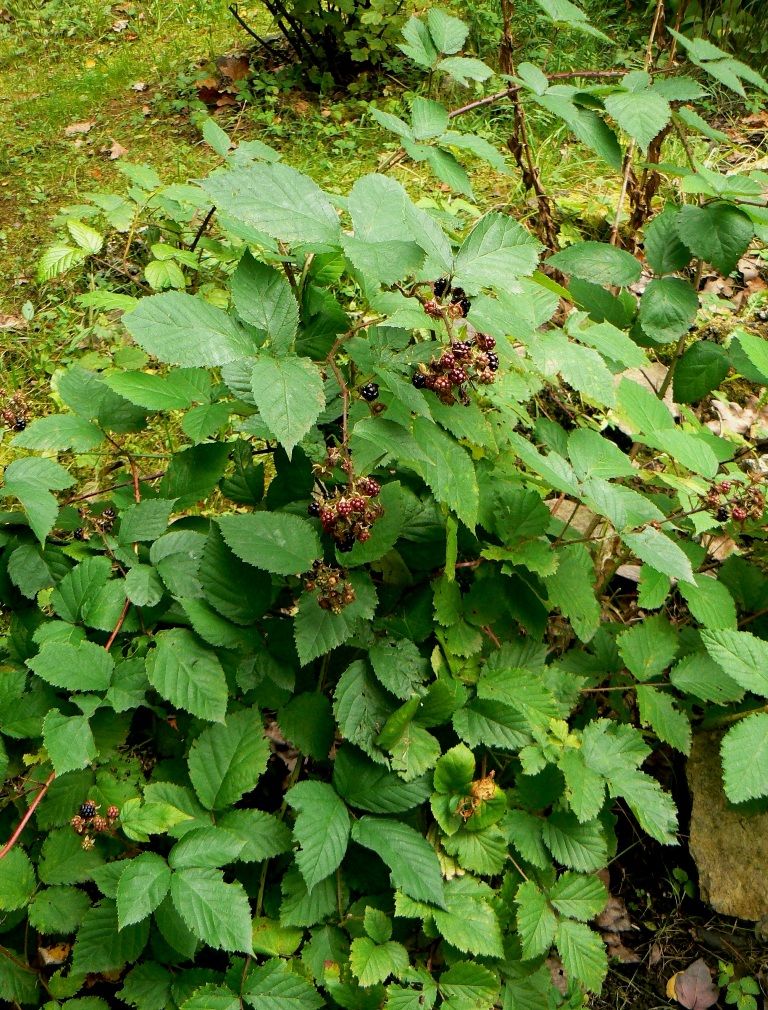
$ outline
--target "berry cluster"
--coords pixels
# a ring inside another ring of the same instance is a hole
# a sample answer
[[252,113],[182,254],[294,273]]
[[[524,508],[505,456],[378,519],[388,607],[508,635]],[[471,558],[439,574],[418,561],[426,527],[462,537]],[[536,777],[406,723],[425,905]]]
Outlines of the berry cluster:
[[751,484],[747,487],[725,480],[712,484],[706,496],[706,505],[720,523],[731,519],[736,522],[744,523],[747,519],[760,520],[763,516],[766,505],[765,493],[756,485],[763,480],[762,474],[752,471],[750,475]]
[[28,422],[28,407],[22,394],[17,392],[6,398],[5,390],[0,390],[0,397],[2,397],[2,406],[0,410],[0,419],[9,430],[16,432],[24,431]]
[[76,833],[83,836],[82,847],[87,850],[93,848],[95,843],[93,835],[107,832],[112,830],[116,821],[119,817],[119,808],[113,805],[109,806],[106,817],[97,814],[100,807],[92,800],[88,800],[81,804],[78,814],[73,817],[70,822]]
[[312,572],[305,578],[305,589],[309,592],[318,591],[318,605],[325,610],[329,610],[334,614],[339,614],[347,606],[355,600],[355,590],[351,583],[346,580],[347,572],[339,567],[325,564],[319,561],[314,561]]
[[312,501],[308,508],[308,513],[320,519],[324,532],[332,535],[340,552],[345,553],[351,551],[356,542],[364,542],[369,539],[371,526],[383,515],[383,506],[376,500],[381,490],[381,485],[371,477],[361,477],[322,502]]
[[116,518],[116,511],[111,507],[107,507],[100,513],[93,514],[86,506],[78,510],[82,525],[74,531],[73,535],[76,540],[87,541],[93,533],[104,535],[111,532]]
[[498,356],[494,353],[495,339],[489,335],[477,333],[474,338],[461,341],[452,341],[449,349],[443,352],[439,358],[433,358],[428,365],[420,365],[418,370],[412,377],[412,383],[417,388],[425,388],[433,390],[442,402],[449,405],[459,401],[466,405],[470,402],[466,389],[466,383],[492,384],[495,380],[495,374],[499,366]]
[[379,385],[373,382],[369,382],[361,387],[360,392],[361,397],[368,402],[373,402],[378,399],[379,393]]
[[[440,278],[432,284],[434,298],[427,299],[423,304],[426,313],[433,317],[440,317],[446,314],[453,318],[462,318],[467,316],[471,307],[471,303],[462,287],[452,287],[448,278]],[[445,296],[450,298],[447,305],[440,301]]]
[[352,469],[351,459],[337,446],[329,444],[326,448],[326,458],[321,462],[313,464],[313,474],[317,477],[323,479],[332,477],[336,467],[340,467],[345,473],[350,474]]

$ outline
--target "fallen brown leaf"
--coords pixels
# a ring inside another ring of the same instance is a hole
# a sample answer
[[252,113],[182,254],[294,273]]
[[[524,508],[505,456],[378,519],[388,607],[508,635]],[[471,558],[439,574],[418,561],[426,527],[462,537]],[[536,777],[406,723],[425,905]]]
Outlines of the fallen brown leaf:
[[114,22],[111,27],[112,31],[118,33],[124,31],[128,27],[129,23],[129,18],[121,19]]
[[96,125],[94,121],[84,121],[70,124],[64,128],[64,132],[65,136],[74,136],[89,133],[92,128]]
[[667,982],[667,996],[678,1001],[687,1010],[707,1010],[717,1002],[719,995],[719,989],[713,982],[709,969],[703,959],[697,959],[683,971],[675,974]]
[[22,317],[9,314],[0,313],[0,330],[12,330],[25,328],[27,324],[26,320]]
[[606,907],[595,919],[595,924],[599,929],[614,933],[618,933],[632,929],[632,924],[625,903],[622,898],[610,894]]
[[242,80],[248,76],[250,69],[249,61],[247,56],[242,54],[232,54],[220,57],[216,62],[217,68],[222,75],[233,81]]
[[110,160],[116,160],[127,153],[127,149],[121,145],[112,137],[112,143],[110,146],[102,148],[101,153],[106,154]]
[[130,87],[130,89],[136,92],[143,92],[147,90],[148,86],[145,82],[140,81],[133,83]]
[[48,947],[38,946],[38,953],[43,964],[46,965],[59,965],[64,963],[67,959],[72,949],[72,945],[66,942],[62,942]]

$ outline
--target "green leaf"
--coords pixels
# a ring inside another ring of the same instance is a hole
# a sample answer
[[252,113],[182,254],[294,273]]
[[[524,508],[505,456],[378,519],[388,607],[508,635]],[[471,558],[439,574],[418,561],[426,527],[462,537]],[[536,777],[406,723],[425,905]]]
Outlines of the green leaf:
[[195,990],[195,993],[181,1004],[180,1010],[241,1010],[242,1004],[240,998],[226,987],[210,983]]
[[728,629],[710,630],[701,630],[701,639],[711,658],[723,669],[725,673],[744,689],[760,696],[768,697],[768,642],[747,632]]
[[680,238],[694,255],[710,263],[725,276],[734,270],[739,260],[747,249],[754,234],[754,227],[748,216],[735,206],[725,203],[715,203],[700,207],[689,204],[681,208],[678,226]]
[[309,892],[298,869],[294,867],[287,871],[283,878],[282,885],[283,900],[280,909],[280,921],[283,926],[312,926],[337,912],[337,891],[335,879],[328,877]]
[[480,82],[484,81],[493,76],[493,69],[477,58],[453,56],[440,60],[436,69],[447,73],[462,85],[467,86],[469,80]]
[[128,861],[118,881],[116,902],[119,930],[148,918],[165,898],[170,886],[171,872],[165,859],[152,852],[145,852]]
[[711,341],[701,340],[688,347],[680,359],[674,371],[673,386],[673,394],[675,402],[689,404],[700,401],[721,384],[727,375],[730,367],[728,354],[722,346]]
[[253,944],[255,952],[272,956],[289,956],[294,953],[301,944],[304,938],[304,932],[301,928],[281,926],[277,921],[264,917],[254,919],[253,932]]
[[696,652],[684,657],[670,672],[670,681],[682,694],[690,694],[699,699],[721,705],[740,701],[744,694],[744,689],[725,673],[721,667],[705,652]]
[[367,987],[383,982],[390,976],[400,978],[407,969],[409,962],[408,953],[402,945],[394,941],[377,944],[368,937],[358,937],[352,941],[350,949],[350,968],[362,987]]
[[217,722],[224,722],[227,703],[227,688],[225,675],[217,656],[214,652],[201,646],[193,634],[185,629],[174,628],[158,633],[155,637],[156,647],[147,655],[147,675],[150,682],[160,695],[176,706],[202,719]]
[[600,868],[605,865],[607,858],[607,845],[600,821],[580,823],[574,814],[555,811],[544,821],[542,832],[543,840],[556,860],[565,866],[581,872],[589,872]]
[[161,361],[182,366],[217,366],[257,352],[257,345],[253,337],[239,326],[230,315],[199,297],[176,291],[169,291],[141,299],[136,308],[123,316],[123,322],[136,343],[151,355]]
[[114,669],[114,660],[106,650],[92,642],[84,640],[75,645],[64,641],[59,642],[53,641],[46,642],[40,652],[26,663],[34,673],[50,684],[73,691],[103,691],[108,688]]
[[318,368],[307,358],[291,357],[273,358],[263,355],[255,363],[251,378],[251,388],[255,402],[265,422],[290,457],[294,448],[308,432],[325,405],[324,385]]
[[439,137],[448,129],[449,121],[448,111],[442,103],[421,97],[417,97],[413,100],[411,114],[413,136],[416,140],[421,141]]
[[501,873],[508,858],[508,850],[506,836],[498,826],[493,825],[481,831],[467,832],[459,832],[443,839],[443,846],[448,853],[456,858],[462,868],[471,872],[485,876],[493,876]]
[[174,906],[187,926],[198,939],[212,947],[228,951],[252,953],[250,908],[247,895],[239,882],[225,883],[220,870],[209,868],[190,868],[174,871],[171,880],[171,894]]
[[4,484],[3,495],[17,498],[25,510],[32,530],[40,543],[44,544],[46,538],[54,526],[58,512],[58,503],[51,491],[65,489],[73,484],[74,480],[62,466],[47,458],[28,457],[12,461],[6,468],[3,475]]
[[279,575],[296,575],[308,571],[322,552],[316,532],[309,522],[296,516],[281,513],[257,512],[219,517],[218,523],[227,544],[236,556],[251,565]]
[[699,303],[697,293],[689,283],[678,278],[664,278],[651,280],[640,299],[638,318],[643,331],[648,337],[659,343],[666,343],[675,340],[690,329],[695,320]]
[[677,653],[679,646],[678,634],[666,618],[660,615],[648,618],[623,632],[617,638],[617,643],[621,657],[629,670],[638,681],[647,681],[662,674],[672,663]]
[[150,565],[143,565],[139,564],[130,569],[126,574],[124,582],[124,588],[127,599],[138,606],[154,606],[161,600],[165,592],[165,588],[155,568]]
[[570,978],[580,980],[588,989],[599,993],[608,968],[607,957],[604,945],[599,935],[583,923],[567,919],[559,922],[557,930],[556,943],[563,965]]
[[399,44],[398,48],[423,69],[430,69],[432,65],[437,59],[438,53],[426,24],[419,18],[414,15],[408,21],[402,30],[402,34],[408,45]]
[[368,906],[365,910],[364,917],[364,927],[367,934],[375,943],[384,943],[391,939],[392,931],[392,923],[389,917],[380,909]]
[[8,852],[0,862],[0,909],[7,912],[27,906],[35,890],[36,885],[35,872],[29,857],[21,848],[17,847]]
[[411,464],[430,488],[438,501],[448,506],[472,530],[476,523],[479,496],[474,466],[468,453],[433,422],[418,416],[414,421],[413,429],[414,439],[420,454]]
[[438,792],[467,794],[475,773],[475,758],[471,751],[464,744],[459,744],[446,752],[437,762],[434,773],[434,789]]
[[87,767],[97,757],[97,749],[87,716],[66,716],[56,709],[52,709],[46,716],[43,722],[43,742],[57,775]]
[[660,739],[686,755],[690,752],[691,740],[691,727],[688,717],[676,707],[671,696],[652,686],[638,686],[636,693],[641,724],[650,727]]
[[38,874],[41,882],[48,885],[79,883],[91,879],[94,871],[102,864],[103,859],[97,850],[84,850],[79,837],[68,827],[49,832],[43,844],[38,867]]
[[173,510],[175,503],[175,499],[148,499],[132,506],[121,514],[119,534],[119,540],[122,545],[154,540],[161,536],[167,529],[170,514]]
[[175,844],[168,856],[169,864],[173,870],[194,867],[220,867],[237,861],[246,845],[246,839],[218,825],[214,827],[203,826],[187,831],[181,840]]
[[294,786],[286,795],[286,802],[298,812],[294,827],[294,835],[300,846],[300,850],[296,855],[296,862],[309,890],[337,869],[343,858],[347,848],[350,830],[350,819],[346,807],[331,786],[324,783],[305,781]]
[[411,697],[423,683],[428,669],[428,664],[414,643],[408,639],[380,639],[370,649],[369,656],[375,675],[384,687],[398,698],[405,700]]
[[487,968],[475,963],[466,961],[458,961],[440,975],[439,985],[443,1000],[442,1006],[447,1010],[491,1010],[495,1003],[499,992],[499,985],[496,975]]
[[662,844],[677,844],[677,810],[673,799],[663,791],[657,781],[639,770],[617,767],[610,775],[608,784],[611,796],[623,796],[639,823],[641,828]]
[[[314,659],[327,653],[350,638],[362,623],[372,618],[377,604],[376,591],[369,575],[362,572],[351,572],[348,579],[355,590],[355,600],[344,608],[339,615],[320,608],[316,595],[306,592],[302,595],[294,624],[295,641],[301,665],[306,665]],[[318,547],[317,555],[321,553]]]
[[619,92],[607,96],[604,103],[607,111],[624,131],[636,140],[642,151],[646,151],[650,143],[671,120],[671,108],[666,98],[655,92],[647,90]]
[[295,338],[299,322],[299,308],[295,297],[285,276],[272,267],[257,261],[247,248],[231,280],[232,297],[237,313],[242,319],[266,334],[274,351],[283,353],[289,350]]
[[174,454],[158,490],[161,496],[176,499],[175,509],[180,510],[189,508],[210,495],[223,473],[229,453],[229,445],[225,442],[213,442],[189,447]]
[[43,935],[67,935],[75,932],[91,903],[85,891],[72,886],[55,886],[38,890],[30,904],[28,914],[30,925]]
[[592,241],[576,242],[551,257],[546,261],[564,273],[578,277],[596,284],[626,286],[634,283],[639,279],[641,272],[641,263],[629,253],[608,244]]
[[333,786],[350,806],[374,813],[397,813],[410,810],[424,802],[431,791],[429,776],[425,775],[406,783],[399,776],[372,762],[357,750],[346,745],[337,750],[333,771]]
[[335,728],[331,704],[325,696],[316,692],[306,692],[292,696],[290,700],[278,713],[278,723],[285,739],[291,741],[302,753],[319,761],[326,760],[333,743]]
[[216,171],[207,177],[202,184],[219,211],[239,222],[284,242],[326,246],[339,244],[340,226],[338,216],[328,197],[309,177],[286,165],[277,162],[269,164],[255,163]]
[[740,803],[768,795],[768,713],[755,713],[741,720],[726,733],[721,744],[721,752],[723,767],[723,780],[726,794],[731,803]]
[[581,750],[568,749],[563,751],[559,763],[559,767],[565,779],[566,787],[566,797],[571,808],[579,821],[584,823],[597,817],[602,809],[605,799],[605,782],[602,776],[587,766]]
[[433,768],[440,754],[440,745],[434,736],[415,721],[410,721],[396,742],[389,746],[393,768],[406,782],[419,778],[426,772]]
[[580,640],[585,642],[590,640],[597,630],[600,619],[600,607],[592,587],[594,571],[591,555],[584,545],[575,545],[558,551],[559,562],[557,572],[544,580],[547,590],[551,606],[558,607],[569,620]]
[[497,287],[505,291],[511,279],[532,274],[537,265],[542,246],[527,230],[510,216],[493,212],[482,217],[462,244],[456,256],[454,274],[455,283],[464,287],[472,294],[485,287]]
[[645,229],[643,243],[646,259],[655,273],[659,275],[675,273],[686,267],[691,259],[691,252],[680,239],[678,233],[678,209],[670,208],[655,216]]
[[258,1010],[316,1010],[324,1005],[324,1001],[313,985],[306,979],[290,969],[286,963],[278,959],[273,959],[261,965],[251,967],[242,990],[243,997],[248,1004]]
[[185,410],[195,402],[206,402],[210,396],[210,375],[202,369],[170,369],[163,375],[148,373],[140,371],[118,372],[105,376],[103,381],[115,392],[130,402],[149,410],[162,411],[178,409]]
[[679,590],[695,619],[701,624],[710,629],[736,629],[737,623],[736,605],[727,587],[717,579],[698,574],[695,578],[695,584],[680,583]]
[[357,843],[374,851],[389,867],[394,885],[416,900],[429,902],[440,908],[444,907],[442,878],[436,853],[430,844],[413,828],[392,819],[364,816],[353,824],[352,837]]
[[263,733],[263,725],[258,709],[246,709],[229,714],[225,724],[207,727],[192,745],[188,760],[190,778],[200,801],[208,810],[220,810],[232,805],[246,792],[255,787],[259,777],[266,769],[270,749]]
[[509,668],[503,659],[494,657],[493,662],[489,661],[477,684],[477,693],[481,700],[500,703],[520,712],[529,726],[547,726],[550,720],[559,716],[559,710],[553,695],[546,687],[541,677],[528,670],[520,668]]
[[456,17],[450,15],[438,8],[433,7],[427,11],[426,22],[432,41],[439,52],[448,55],[459,52],[465,43],[468,33],[468,28],[465,22]]
[[275,816],[258,810],[243,810],[238,809],[228,811],[217,817],[217,825],[245,842],[238,859],[243,862],[260,862],[291,850],[291,830]]
[[144,921],[119,930],[116,903],[105,898],[87,911],[78,932],[72,955],[72,973],[76,975],[118,971],[125,965],[137,961],[146,944],[149,934],[149,921]]
[[662,532],[651,527],[648,527],[639,533],[624,533],[620,534],[623,541],[638,558],[657,571],[684,582],[694,583],[695,579],[689,558],[672,539]]
[[73,414],[54,414],[34,420],[24,431],[13,437],[12,444],[16,447],[39,451],[71,449],[76,452],[85,452],[99,445],[105,437],[98,427],[88,421]]
[[558,912],[567,917],[587,922],[597,916],[606,906],[608,895],[605,885],[597,876],[586,876],[566,871],[549,890],[548,895],[550,902]]
[[526,960],[539,956],[548,952],[554,940],[557,919],[546,897],[533,881],[526,881],[519,886],[515,899],[517,910],[517,925],[522,945],[522,956]]
[[471,747],[490,746],[515,751],[530,742],[528,722],[522,713],[508,706],[494,702],[474,699],[454,713],[452,721],[454,728],[461,739]]
[[38,263],[37,270],[37,278],[41,283],[65,273],[74,266],[84,262],[87,257],[86,252],[82,249],[64,244],[55,244],[44,251]]
[[[237,624],[246,625],[250,624],[264,613],[270,603],[272,592],[271,578],[265,573],[260,575],[250,566],[237,557],[228,547],[217,525],[212,523],[202,556],[199,573],[207,602],[224,617]],[[247,583],[250,591],[246,594],[241,593],[241,586]]]

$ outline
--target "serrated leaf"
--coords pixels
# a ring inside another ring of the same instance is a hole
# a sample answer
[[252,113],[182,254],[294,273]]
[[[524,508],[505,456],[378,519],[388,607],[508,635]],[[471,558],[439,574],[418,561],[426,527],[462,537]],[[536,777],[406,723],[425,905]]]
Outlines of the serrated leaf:
[[118,881],[116,899],[118,922],[118,929],[122,930],[127,926],[141,921],[151,915],[164,899],[170,887],[171,872],[165,859],[152,852],[144,852],[133,859],[129,860]]
[[629,253],[608,244],[592,241],[583,241],[571,245],[550,257],[547,261],[563,272],[597,284],[627,286],[636,282],[641,275],[641,263]]
[[246,839],[218,825],[195,827],[185,833],[183,837],[174,845],[168,856],[169,864],[173,870],[194,867],[220,867],[237,861],[246,844]]
[[442,973],[439,979],[439,985],[443,1000],[442,1006],[449,1010],[491,1010],[498,995],[499,987],[496,975],[487,968],[472,962],[460,961],[455,963],[446,971]]
[[407,950],[399,943],[390,940],[379,945],[368,937],[358,937],[352,941],[350,949],[350,968],[362,987],[368,987],[384,981],[391,976],[399,979],[407,968],[409,962]]
[[639,559],[661,573],[688,583],[694,583],[695,579],[689,558],[669,536],[654,528],[648,527],[639,533],[623,533],[620,537]]
[[123,316],[124,324],[136,343],[149,354],[161,361],[174,365],[210,367],[223,364],[256,353],[258,347],[253,337],[238,325],[230,315],[201,298],[177,291],[169,291],[141,299],[135,309]]
[[638,320],[645,335],[658,343],[667,343],[677,339],[691,328],[695,321],[699,304],[698,296],[691,284],[679,278],[665,277],[652,280],[645,289],[639,302]]
[[192,996],[181,1004],[180,1010],[241,1010],[242,1004],[240,998],[226,987],[210,983],[197,989]]
[[566,797],[571,808],[581,823],[595,819],[602,809],[605,799],[605,781],[602,776],[586,765],[582,750],[569,749],[563,751],[559,763],[559,767],[565,779],[566,787]]
[[504,832],[495,824],[481,831],[461,832],[443,838],[443,848],[451,855],[455,857],[462,868],[476,874],[487,876],[494,876],[502,872],[508,857],[507,841]]
[[567,871],[561,875],[548,892],[550,902],[558,912],[565,916],[586,922],[597,916],[605,907],[608,897],[605,885],[597,876],[586,876]]
[[190,750],[188,761],[190,778],[200,801],[209,810],[220,810],[232,805],[247,791],[254,788],[260,776],[266,769],[269,753],[269,747],[263,732],[263,725],[258,709],[247,709],[229,714],[225,724],[207,727],[195,741]]
[[290,969],[286,963],[278,959],[273,959],[260,966],[251,967],[242,990],[243,997],[248,1004],[258,1010],[315,1010],[324,1005],[324,1001],[313,985],[300,975]]
[[209,868],[191,868],[174,871],[171,881],[171,895],[174,906],[188,927],[197,938],[212,947],[228,951],[252,953],[250,908],[247,895],[239,882],[225,883],[221,871]]
[[679,236],[693,254],[712,264],[720,272],[727,276],[736,266],[739,259],[747,249],[754,234],[754,226],[748,216],[738,208],[729,203],[713,203],[702,207],[687,205],[681,208],[678,225]]
[[47,682],[61,688],[66,688],[73,691],[104,691],[108,688],[114,669],[114,661],[111,655],[95,643],[83,640],[75,645],[68,642],[47,642],[36,656],[28,661],[28,665],[33,672]]
[[305,692],[294,696],[278,713],[278,723],[286,740],[290,740],[304,754],[321,761],[327,758],[333,742],[335,727],[331,705],[325,695],[314,692]]
[[408,639],[387,639],[379,639],[369,650],[369,656],[374,673],[382,685],[399,699],[406,700],[412,696],[423,683],[428,669],[428,662],[420,653],[415,643]]
[[711,658],[737,683],[745,689],[761,696],[768,697],[768,643],[748,632],[727,629],[713,630],[701,630],[701,639]]
[[74,266],[84,262],[88,255],[83,249],[63,244],[55,244],[46,249],[40,258],[37,268],[37,277],[40,282],[48,281],[68,271]]
[[123,1001],[140,1010],[165,1010],[171,997],[171,984],[172,976],[170,972],[155,962],[148,961],[140,964],[131,969],[124,978],[123,985],[118,994]]
[[300,846],[300,850],[296,855],[296,862],[309,890],[336,870],[343,858],[347,848],[350,830],[350,819],[346,807],[331,786],[324,783],[306,781],[296,785],[286,795],[286,802],[298,812],[294,826],[294,835]]
[[71,886],[55,886],[39,889],[30,903],[28,914],[30,924],[40,933],[46,935],[65,935],[74,933],[92,902],[84,890]]
[[658,615],[646,619],[621,633],[616,639],[620,655],[629,670],[638,681],[647,681],[662,674],[672,663],[679,648],[679,639],[676,631],[665,617]]
[[413,430],[414,440],[420,455],[410,463],[430,488],[437,500],[451,508],[466,525],[473,529],[476,523],[479,496],[475,471],[471,458],[451,437],[426,418],[418,417],[414,420]]
[[373,813],[398,813],[412,809],[425,801],[432,789],[429,776],[425,775],[406,783],[399,776],[372,762],[360,752],[348,746],[343,746],[337,751],[334,763],[333,778],[334,787],[350,806]]
[[57,774],[62,775],[67,772],[87,767],[96,757],[98,753],[88,718],[84,715],[66,716],[56,709],[52,709],[45,717],[42,728],[43,742],[47,752]]
[[569,977],[581,981],[588,989],[599,993],[608,968],[607,955],[599,935],[583,923],[567,919],[560,921],[557,928],[556,945],[565,969]]
[[545,820],[542,829],[542,838],[555,859],[566,867],[582,872],[589,872],[603,867],[607,860],[607,845],[602,826],[597,820],[581,824],[574,814],[555,811]]
[[711,341],[700,340],[686,349],[676,366],[673,379],[673,394],[675,402],[689,404],[698,402],[721,384],[729,372],[730,364],[727,352],[722,346]]
[[643,243],[646,259],[655,273],[659,275],[677,272],[687,266],[691,259],[691,252],[682,242],[678,234],[678,209],[666,209],[652,219],[645,229]]
[[147,656],[147,674],[150,682],[159,694],[175,705],[203,719],[223,723],[227,702],[227,688],[225,675],[217,656],[214,652],[201,646],[193,634],[185,629],[175,628],[158,633],[155,637],[156,647]]
[[244,320],[266,334],[272,347],[279,353],[288,351],[293,343],[299,325],[299,308],[295,297],[285,276],[272,267],[257,261],[246,248],[231,281],[232,296],[238,315]]
[[675,707],[673,697],[652,686],[638,686],[636,693],[641,724],[651,728],[658,738],[686,755],[690,752],[691,740],[691,726],[687,715]]
[[480,219],[463,243],[456,256],[454,274],[455,282],[473,293],[485,287],[496,286],[505,291],[511,278],[530,275],[535,270],[542,246],[526,229],[511,217],[497,213],[490,213]]
[[661,94],[648,90],[619,92],[605,97],[605,108],[623,130],[637,141],[642,151],[646,151],[650,143],[668,123],[671,117],[671,109],[668,101]]
[[114,901],[105,899],[88,910],[78,931],[72,954],[72,972],[76,975],[84,975],[90,972],[96,973],[118,971],[126,964],[136,962],[146,944],[149,936],[149,921],[128,926],[121,931],[118,926],[117,909]]
[[320,656],[324,655],[351,637],[363,622],[372,619],[377,603],[376,590],[369,575],[361,571],[350,572],[348,580],[355,590],[355,599],[338,614],[320,608],[316,595],[306,592],[302,595],[294,624],[294,634],[297,650],[301,664],[305,665]]
[[729,800],[733,803],[745,802],[768,794],[768,713],[756,713],[746,717],[730,729],[723,738],[721,745],[724,787]]
[[430,910],[438,930],[447,942],[461,951],[483,957],[501,957],[503,950],[501,928],[496,914],[486,898],[491,893],[474,878],[462,877],[449,882],[445,888],[445,910],[435,909]]
[[243,810],[237,809],[228,811],[217,817],[217,825],[240,838],[245,844],[239,855],[239,860],[243,862],[261,862],[291,850],[291,833],[289,827],[275,816],[258,810]]
[[59,464],[47,458],[29,457],[12,461],[6,466],[3,476],[3,495],[16,497],[22,505],[27,515],[30,527],[41,544],[44,544],[46,538],[54,526],[58,512],[58,503],[51,491],[64,489],[74,484],[74,478]]
[[400,822],[385,818],[376,818],[365,815],[354,823],[352,829],[353,840],[364,847],[372,849],[389,867],[394,885],[416,900],[429,902],[440,908],[444,907],[443,889],[439,863],[435,851],[423,837],[412,828]]
[[557,919],[544,894],[533,881],[526,881],[520,885],[515,897],[517,908],[517,925],[522,944],[522,957],[527,960],[545,954],[553,943],[557,923]]
[[297,575],[310,570],[312,562],[322,554],[317,534],[309,522],[296,516],[280,513],[255,512],[219,517],[218,523],[226,543],[236,556],[250,565],[280,575]]
[[17,847],[8,852],[0,862],[0,909],[4,911],[12,911],[23,907],[29,903],[36,886],[35,871],[27,854],[21,848]]
[[22,432],[14,436],[12,444],[17,447],[38,451],[59,450],[71,449],[76,452],[85,452],[94,448],[102,442],[105,436],[96,425],[73,414],[53,414],[35,420]]

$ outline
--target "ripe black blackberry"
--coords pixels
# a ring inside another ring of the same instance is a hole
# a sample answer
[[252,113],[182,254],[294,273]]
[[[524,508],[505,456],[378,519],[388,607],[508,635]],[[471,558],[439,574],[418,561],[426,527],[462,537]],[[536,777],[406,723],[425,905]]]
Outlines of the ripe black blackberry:
[[724,506],[720,506],[717,511],[716,517],[719,522],[726,522],[729,517],[728,509]]
[[427,377],[424,373],[417,371],[413,375],[411,380],[412,384],[415,388],[420,389],[425,387],[427,382]]
[[14,422],[12,426],[12,430],[16,432],[21,432],[25,430],[27,423],[24,418],[17,418]]
[[499,367],[499,360],[497,355],[492,352],[488,352],[487,356],[488,358],[488,368],[493,372],[497,371]]
[[347,534],[341,541],[337,542],[337,548],[340,553],[349,553],[354,547],[356,540],[354,534]]
[[91,800],[85,801],[87,802],[82,803],[79,809],[79,816],[85,820],[91,820],[96,815],[97,809],[97,805]]
[[433,287],[434,292],[437,297],[441,297],[450,287],[450,283],[448,278],[443,277],[434,282]]
[[379,397],[379,386],[375,383],[371,382],[364,385],[360,390],[360,396],[368,402],[373,402]]
[[462,288],[458,287],[453,289],[451,297],[452,304],[460,309],[463,316],[467,315],[471,307],[471,303]]
[[470,356],[472,344],[468,341],[454,341],[451,345],[451,350],[456,359],[464,359]]
[[318,501],[313,501],[309,503],[307,510],[308,515],[314,517],[319,517],[321,507]]

